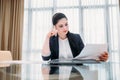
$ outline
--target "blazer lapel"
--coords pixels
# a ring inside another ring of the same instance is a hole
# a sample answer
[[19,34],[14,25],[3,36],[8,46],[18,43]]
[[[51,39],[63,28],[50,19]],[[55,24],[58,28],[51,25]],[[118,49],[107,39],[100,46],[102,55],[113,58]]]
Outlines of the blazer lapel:
[[74,57],[76,57],[78,55],[77,51],[77,47],[76,42],[78,41],[74,41],[76,40],[72,38],[74,37],[75,38],[73,34],[72,36],[70,32],[69,31],[67,35],[70,46],[73,56]]
[[53,53],[58,60],[59,54],[59,47],[58,38],[58,34],[54,39],[54,49],[55,53]]

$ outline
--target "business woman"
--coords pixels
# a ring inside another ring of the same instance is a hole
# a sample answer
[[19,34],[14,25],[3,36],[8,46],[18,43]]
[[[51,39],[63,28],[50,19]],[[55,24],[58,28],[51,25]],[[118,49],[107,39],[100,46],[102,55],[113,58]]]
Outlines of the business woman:
[[[84,44],[79,34],[71,33],[69,30],[68,20],[66,16],[62,13],[55,13],[52,18],[52,22],[54,26],[53,30],[52,30],[47,34],[42,50],[42,56],[43,60],[56,59],[66,59],[73,58],[80,54],[81,50],[84,48]],[[108,59],[108,54],[107,52],[103,52],[98,58],[100,59],[98,60],[105,61]]]

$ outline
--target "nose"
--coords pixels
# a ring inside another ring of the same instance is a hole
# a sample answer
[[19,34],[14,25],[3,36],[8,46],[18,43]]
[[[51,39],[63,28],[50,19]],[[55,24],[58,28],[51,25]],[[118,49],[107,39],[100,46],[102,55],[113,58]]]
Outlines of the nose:
[[64,30],[67,30],[68,27],[66,26],[64,26]]

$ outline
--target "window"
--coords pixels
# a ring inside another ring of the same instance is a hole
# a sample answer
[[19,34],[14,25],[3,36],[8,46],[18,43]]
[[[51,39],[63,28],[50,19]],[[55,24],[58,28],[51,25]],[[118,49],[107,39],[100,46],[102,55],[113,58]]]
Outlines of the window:
[[[41,49],[46,35],[51,29],[53,27],[51,19],[52,19],[52,15],[56,12],[60,12],[64,13],[68,17],[69,27],[71,32],[79,33],[81,36],[85,44],[88,43],[96,43],[94,44],[101,43],[107,43],[109,47],[108,48],[109,51],[111,56],[110,59],[112,61],[119,61],[120,57],[118,56],[120,55],[118,52],[119,47],[118,46],[119,41],[118,38],[118,30],[119,25],[118,23],[119,13],[118,4],[118,0],[25,0],[24,19],[24,24],[23,43],[23,50],[22,54],[23,56],[23,60],[32,60],[38,61],[42,60],[41,55]],[[27,76],[30,75],[30,79],[35,78],[33,77],[35,76],[30,74],[35,71],[34,67],[28,68],[27,69],[27,65],[25,69],[22,69],[22,73],[26,73],[24,72],[28,73]],[[26,75],[24,74],[22,79],[26,78]],[[37,79],[41,79],[41,75],[40,77],[36,76]]]
[[56,12],[61,12],[65,14],[68,18],[69,26],[70,31],[75,33],[79,33],[84,41],[85,45],[87,43],[107,43],[109,47],[109,49],[108,49],[110,53],[114,52],[115,53],[118,55],[118,41],[119,43],[118,36],[118,26],[119,28],[118,19],[119,13],[118,4],[118,0],[69,0],[69,3],[68,0],[25,0],[24,24],[23,47],[23,60],[41,60],[41,49],[46,35],[51,29],[53,27],[52,22],[52,15]]

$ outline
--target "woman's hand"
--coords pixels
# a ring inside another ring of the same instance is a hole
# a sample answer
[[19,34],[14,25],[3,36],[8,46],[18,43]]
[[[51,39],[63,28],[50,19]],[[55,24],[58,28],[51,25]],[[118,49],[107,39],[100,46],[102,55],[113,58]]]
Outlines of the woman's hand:
[[52,36],[57,35],[57,30],[55,28],[51,30],[47,35],[48,39],[49,38]]
[[57,34],[57,30],[55,30],[55,28],[51,30],[47,35],[43,45],[42,52],[43,57],[44,56],[48,55],[46,56],[50,55],[50,51],[49,42],[50,37],[56,35]]
[[50,68],[46,66],[46,67],[41,66],[43,67],[40,69],[42,69],[42,73],[43,79],[48,80],[49,80],[49,78]]
[[108,59],[108,52],[104,52],[99,56],[99,60],[102,61],[107,61]]

